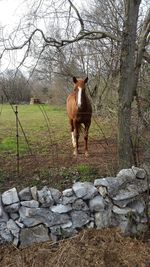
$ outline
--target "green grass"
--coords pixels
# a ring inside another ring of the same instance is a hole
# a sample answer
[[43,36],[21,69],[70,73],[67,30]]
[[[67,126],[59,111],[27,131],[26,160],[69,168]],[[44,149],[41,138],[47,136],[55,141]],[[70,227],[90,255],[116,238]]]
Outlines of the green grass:
[[[41,143],[41,147],[44,141],[46,144],[46,138],[48,144],[50,138],[54,140],[55,139],[58,141],[64,138],[68,135],[66,127],[67,127],[67,118],[66,113],[64,108],[44,105],[44,109],[48,117],[48,121],[47,123],[42,112],[38,105],[20,105],[18,108],[18,114],[21,125],[23,129],[28,140],[32,146],[36,146],[36,143]],[[16,142],[16,126],[15,115],[10,106],[11,105],[3,105],[2,112],[0,118],[0,152],[7,151],[12,151],[12,154],[15,150]],[[21,153],[24,152],[26,147],[24,135],[20,126],[19,128],[19,133],[20,147]]]
[[88,165],[84,164],[81,164],[76,167],[76,168],[79,175],[79,180],[83,181],[84,183],[85,181],[89,182],[95,179],[95,178],[97,174],[97,170],[94,168]]
[[[15,115],[10,105],[0,105],[0,111],[2,107],[2,112],[0,115],[0,163],[2,171],[0,173],[0,188],[15,185],[19,186],[32,185],[36,185],[41,187],[47,184],[59,188],[64,188],[76,181],[93,181],[97,175],[96,170],[86,164],[73,163],[69,168],[64,166],[68,166],[69,160],[68,155],[72,155],[72,147],[70,135],[70,126],[69,124],[65,106],[43,105],[44,110],[48,119],[47,121],[38,105],[18,105],[18,114],[22,129],[19,125],[19,143],[20,165],[19,167],[21,178],[18,179],[17,175],[16,140],[16,120]],[[89,133],[89,142],[91,143],[95,140],[107,138],[115,133],[115,119],[103,118],[95,118],[93,117]],[[79,141],[83,142],[83,135]],[[57,160],[57,152],[59,156],[58,163]],[[38,177],[36,177],[35,173],[38,173]],[[27,138],[28,144],[26,142],[25,137]],[[32,155],[29,154],[32,151]],[[62,164],[61,161],[61,156],[62,158]],[[30,146],[31,151],[29,149]]]
[[[12,137],[6,137],[5,139],[4,137],[0,144],[0,151],[3,152],[8,152],[13,154],[16,153],[17,146],[16,143],[16,139]],[[20,141],[19,146],[19,150],[20,154],[25,154],[27,151],[27,145],[23,142],[21,143]]]
[[[38,105],[18,105],[18,114],[21,125],[24,131],[28,141],[31,147],[37,151],[42,152],[47,151],[49,145],[53,143],[64,143],[70,139],[70,128],[66,111],[66,108],[61,106],[45,105],[39,107]],[[15,153],[16,149],[16,126],[15,115],[10,105],[3,105],[1,114],[0,119],[0,153],[8,152]],[[92,124],[90,128],[89,136],[92,138],[100,138],[109,137],[112,133],[113,129],[112,122],[109,118],[105,118],[105,120],[98,118],[95,119],[93,115]],[[20,126],[19,129],[19,142],[20,154],[24,154],[28,148],[23,133]],[[43,108],[46,113],[48,120],[46,121],[44,116],[42,112]]]

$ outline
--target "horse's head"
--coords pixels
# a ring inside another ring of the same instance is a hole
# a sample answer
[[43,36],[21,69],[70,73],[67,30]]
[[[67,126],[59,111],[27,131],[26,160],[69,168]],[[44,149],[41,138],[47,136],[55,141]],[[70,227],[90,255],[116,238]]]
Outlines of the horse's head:
[[84,80],[80,79],[79,80],[75,77],[73,77],[74,87],[74,91],[76,92],[77,98],[77,105],[79,109],[82,105],[82,98],[83,98],[85,94],[86,84],[88,80],[88,78],[87,76]]

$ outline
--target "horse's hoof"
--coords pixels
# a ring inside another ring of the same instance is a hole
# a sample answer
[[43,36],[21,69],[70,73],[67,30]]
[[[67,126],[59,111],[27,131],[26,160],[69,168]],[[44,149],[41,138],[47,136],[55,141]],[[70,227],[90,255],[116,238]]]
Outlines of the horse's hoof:
[[74,151],[73,154],[76,158],[78,154],[77,151]]

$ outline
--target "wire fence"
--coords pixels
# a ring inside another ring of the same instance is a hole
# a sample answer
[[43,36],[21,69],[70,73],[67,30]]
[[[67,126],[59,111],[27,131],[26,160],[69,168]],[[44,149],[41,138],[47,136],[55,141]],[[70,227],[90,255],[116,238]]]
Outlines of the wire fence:
[[[116,138],[116,125],[109,125],[111,119],[107,118],[107,122],[101,122],[101,118],[94,114],[93,113],[92,124],[89,133],[89,157],[85,159],[84,152],[84,141],[82,128],[79,141],[79,157],[73,157],[73,150],[71,140],[71,136],[67,114],[64,107],[57,107],[39,104],[35,105],[26,105],[14,106],[10,104],[5,105],[1,104],[0,121],[1,125],[0,132],[0,152],[0,187],[3,180],[3,176],[7,176],[10,183],[13,175],[17,181],[22,178],[23,180],[37,175],[41,180],[44,172],[49,172],[54,169],[60,170],[63,168],[70,168],[79,165],[86,165],[101,169],[101,173],[111,174],[115,172],[117,159]],[[103,124],[107,125],[104,130]]]
[[[82,128],[79,141],[79,155],[76,157],[73,156],[73,151],[68,119],[65,107],[53,106],[39,104],[33,105],[21,105],[17,106],[10,103],[6,105],[2,103],[0,109],[0,185],[0,189],[8,188],[17,184],[21,186],[31,184],[40,184],[42,180],[51,185],[58,184],[62,177],[68,176],[68,172],[66,171],[71,169],[76,180],[76,174],[75,169],[77,165],[83,168],[88,165],[94,173],[94,169],[98,170],[97,175],[101,176],[111,176],[115,175],[118,168],[117,163],[117,116],[111,113],[106,116],[99,116],[95,113],[93,113],[92,122],[89,133],[89,157],[85,159],[84,150],[84,141]],[[143,159],[143,154],[141,148],[141,138],[140,120],[134,116],[136,122],[134,127],[136,133],[134,141],[134,148],[136,164],[139,164]],[[144,130],[144,132],[146,142],[149,142]],[[142,143],[142,148],[144,147]]]

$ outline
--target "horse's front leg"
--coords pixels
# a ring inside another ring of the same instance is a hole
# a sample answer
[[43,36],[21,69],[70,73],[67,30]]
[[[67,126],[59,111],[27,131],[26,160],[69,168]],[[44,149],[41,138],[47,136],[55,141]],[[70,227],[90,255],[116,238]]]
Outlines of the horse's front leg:
[[71,133],[71,138],[73,147],[75,150],[76,144],[75,135],[74,124],[72,119],[70,119]]
[[85,124],[84,138],[85,153],[85,155],[87,158],[89,154],[88,151],[88,133],[91,122],[89,122]]
[[75,121],[74,124],[74,134],[75,140],[74,153],[73,153],[76,157],[78,155],[78,151],[79,141],[78,143],[79,139],[79,126],[78,122]]

